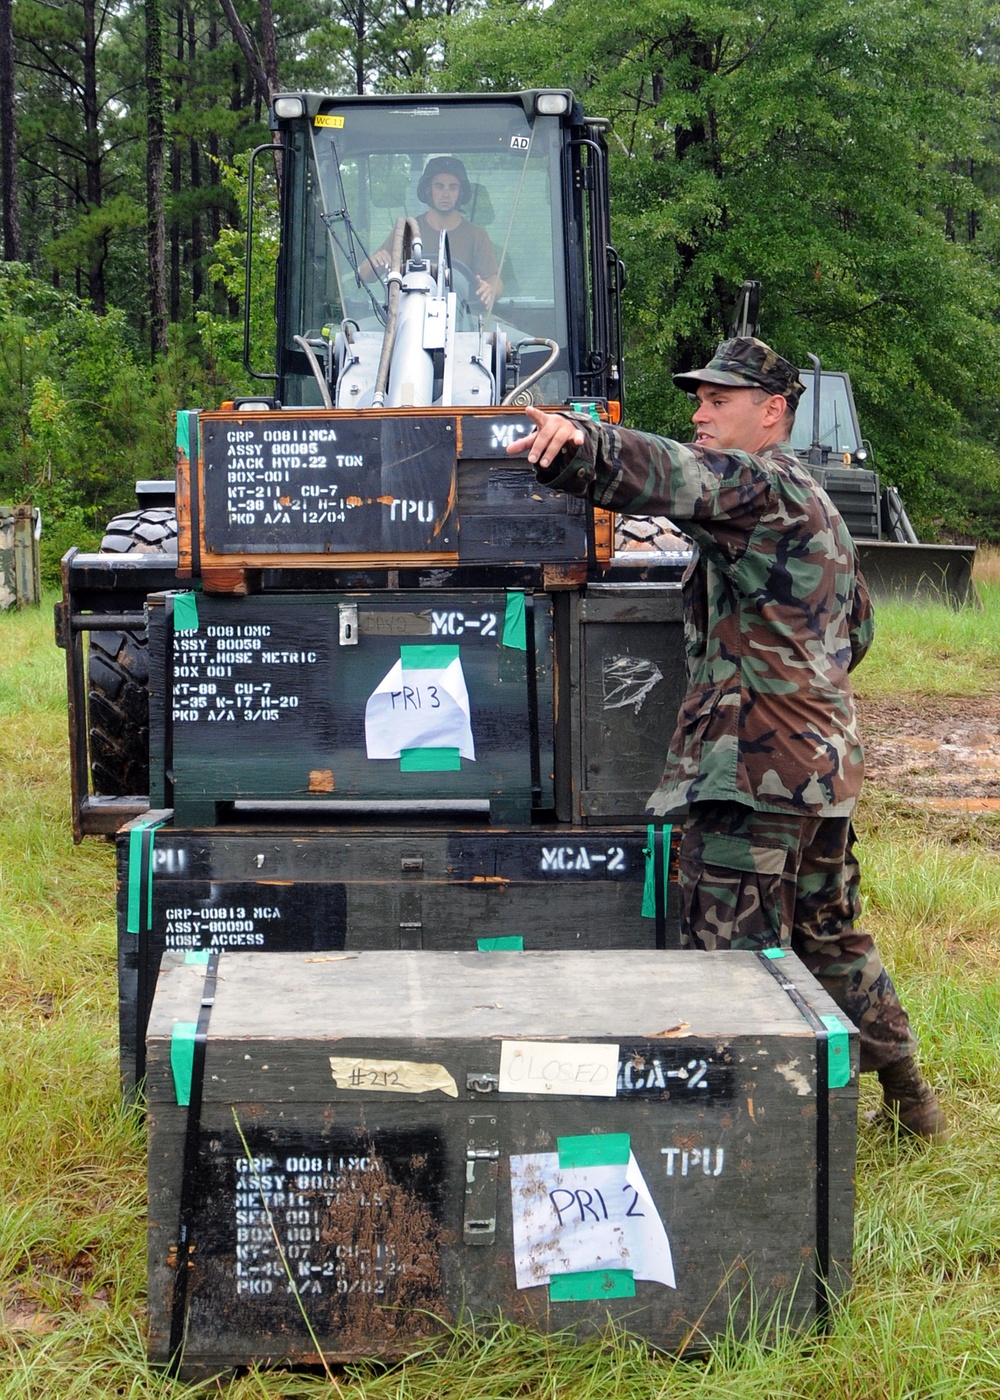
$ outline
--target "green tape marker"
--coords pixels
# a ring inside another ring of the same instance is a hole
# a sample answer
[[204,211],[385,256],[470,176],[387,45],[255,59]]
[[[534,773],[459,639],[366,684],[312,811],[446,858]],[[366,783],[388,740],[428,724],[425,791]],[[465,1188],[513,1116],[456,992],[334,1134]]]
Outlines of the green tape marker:
[[409,646],[401,645],[399,650],[403,670],[434,669],[444,669],[460,657],[459,645],[439,645]]
[[561,1137],[557,1138],[557,1147],[560,1169],[565,1170],[576,1168],[595,1166],[627,1165],[630,1157],[630,1136],[626,1133],[616,1133]]
[[190,459],[190,441],[189,414],[187,410],[181,410],[176,413],[176,447]]
[[771,947],[761,950],[763,956],[771,960],[780,959],[786,957],[786,950],[782,948]]
[[850,1063],[849,1032],[837,1016],[823,1014],[820,1018],[829,1033],[828,1044],[828,1088],[844,1087],[850,1083]]
[[211,954],[211,949],[192,949],[185,952],[184,961],[184,965],[206,965],[209,961]]
[[525,598],[523,592],[509,592],[507,598],[502,639],[502,646],[525,651],[527,648],[525,605]]
[[193,592],[186,592],[175,595],[173,605],[173,624],[174,632],[191,631],[197,631],[199,626],[197,599]]
[[140,915],[142,898],[142,852],[145,833],[149,831],[149,863],[146,894],[147,929],[152,927],[152,903],[153,869],[152,853],[155,829],[163,824],[163,819],[146,819],[134,825],[129,831],[128,865],[128,892],[126,932],[136,934],[140,933]]
[[570,406],[573,411],[580,413],[586,414],[596,422],[601,422],[596,404],[592,403],[577,403],[573,402]]
[[636,1292],[632,1270],[613,1269],[571,1273],[552,1276],[549,1282],[549,1297],[551,1302],[593,1301],[607,1298],[634,1297]]
[[174,1083],[177,1106],[189,1107],[193,1072],[194,1045],[198,1024],[178,1022],[173,1027],[171,1037],[170,1060]]
[[[647,844],[643,851],[646,859],[641,911],[641,916],[655,918],[657,913],[656,904],[655,854],[656,825],[648,825],[647,830]],[[672,825],[663,825],[661,835],[663,874],[663,908],[666,908],[668,892],[669,862],[672,831]]]
[[461,756],[458,748],[440,747],[442,748],[424,748],[402,749],[400,753],[400,772],[438,772],[461,771]]
[[480,952],[511,951],[522,952],[524,948],[524,941],[522,936],[502,936],[490,938],[477,938],[477,947]]

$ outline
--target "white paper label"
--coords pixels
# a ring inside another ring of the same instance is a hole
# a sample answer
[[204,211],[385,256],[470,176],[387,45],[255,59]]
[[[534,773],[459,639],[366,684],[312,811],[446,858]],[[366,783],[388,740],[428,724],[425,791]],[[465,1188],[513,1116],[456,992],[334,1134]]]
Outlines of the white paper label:
[[676,1286],[669,1239],[634,1155],[630,1151],[627,1164],[559,1168],[559,1153],[512,1155],[511,1160],[513,1235],[517,1287],[524,1288],[547,1284],[554,1275],[609,1269],[629,1269],[635,1279],[655,1281],[672,1288]]
[[412,669],[405,667],[402,660],[396,662],[367,701],[365,716],[366,751],[368,759],[398,759],[403,749],[457,748],[462,758],[475,761],[475,753],[468,694],[460,658],[456,658],[443,667],[427,666]]
[[619,1051],[617,1044],[519,1041],[503,1041],[501,1049],[499,1091],[512,1093],[610,1097],[616,1096]]
[[410,1094],[434,1091],[440,1091],[453,1098],[458,1098],[458,1090],[453,1076],[441,1064],[356,1057],[328,1057],[332,1075],[338,1089]]

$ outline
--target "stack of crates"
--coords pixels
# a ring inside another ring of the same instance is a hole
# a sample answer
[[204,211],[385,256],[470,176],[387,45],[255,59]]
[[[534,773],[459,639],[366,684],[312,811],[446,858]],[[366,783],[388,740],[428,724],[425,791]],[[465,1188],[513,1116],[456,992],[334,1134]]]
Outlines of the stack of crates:
[[822,1315],[849,1275],[856,1054],[853,1032],[795,960],[679,954],[669,824],[645,817],[684,686],[679,582],[613,566],[610,522],[586,504],[548,491],[504,448],[529,425],[512,409],[357,416],[316,410],[180,415],[178,480],[181,574],[191,585],[149,597],[151,810],[118,835],[121,1074],[130,1092],[143,1080],[150,1121],[150,1355],[195,1375],[268,1358],[315,1364],[315,1335],[326,1357],[397,1355],[458,1317],[503,1314],[544,1328],[590,1330],[615,1317],[660,1346],[695,1345],[735,1315],[780,1301],[804,1324]]

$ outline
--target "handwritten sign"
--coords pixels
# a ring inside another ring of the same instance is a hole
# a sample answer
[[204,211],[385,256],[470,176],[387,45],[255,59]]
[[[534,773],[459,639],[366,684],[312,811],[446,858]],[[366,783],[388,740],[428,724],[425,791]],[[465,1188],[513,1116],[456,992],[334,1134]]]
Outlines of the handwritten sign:
[[499,1091],[513,1093],[608,1097],[615,1097],[618,1071],[618,1048],[617,1044],[520,1041],[504,1041],[501,1047]]
[[522,1154],[510,1157],[515,1270],[518,1289],[548,1284],[554,1276],[603,1270],[628,1270],[635,1279],[651,1280],[672,1288],[676,1286],[670,1245],[662,1222],[633,1153],[629,1150],[625,1160],[606,1164],[565,1165],[563,1153]]
[[384,677],[367,701],[365,715],[366,750],[368,759],[399,759],[402,751],[456,749],[462,758],[475,759],[469,699],[458,646],[448,645],[401,646],[401,657]]

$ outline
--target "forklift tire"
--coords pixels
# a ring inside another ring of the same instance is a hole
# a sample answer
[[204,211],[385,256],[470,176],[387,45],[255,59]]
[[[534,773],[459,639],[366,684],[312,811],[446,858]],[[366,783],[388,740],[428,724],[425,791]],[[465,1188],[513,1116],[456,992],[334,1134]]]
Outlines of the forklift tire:
[[[90,634],[88,661],[88,714],[92,789],[95,795],[118,797],[149,792],[147,631],[136,631],[95,631]],[[128,512],[110,520],[99,548],[102,553],[162,553],[176,559],[177,521],[173,509],[149,508]]]

